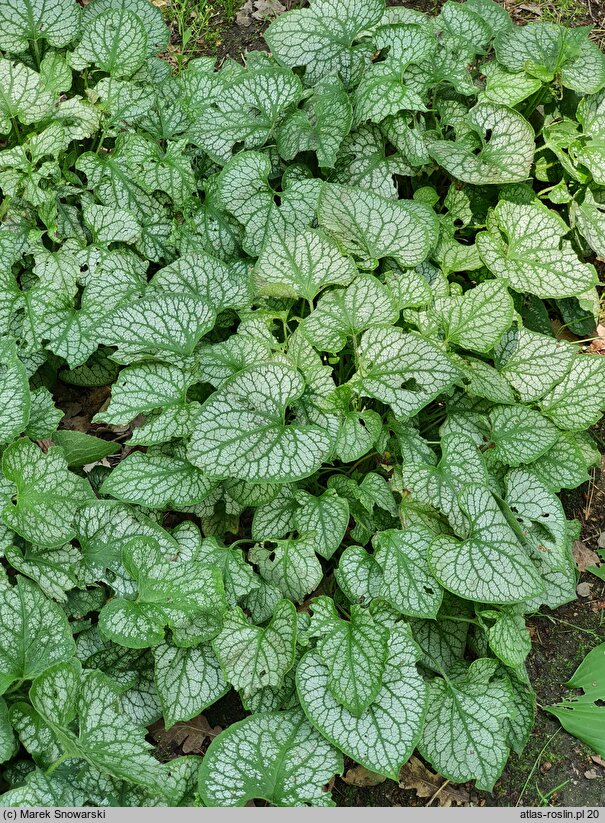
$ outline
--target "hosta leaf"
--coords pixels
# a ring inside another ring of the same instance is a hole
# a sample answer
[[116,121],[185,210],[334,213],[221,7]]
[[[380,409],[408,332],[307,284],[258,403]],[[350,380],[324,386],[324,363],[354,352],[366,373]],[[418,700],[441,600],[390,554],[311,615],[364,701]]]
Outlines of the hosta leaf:
[[0,693],[4,693],[14,682],[33,679],[54,664],[71,658],[75,652],[75,644],[64,612],[58,605],[48,600],[35,584],[19,576],[15,585],[0,590],[0,674]]
[[5,507],[2,513],[4,523],[30,542],[43,546],[59,546],[75,536],[74,519],[78,508],[94,495],[87,480],[71,473],[68,469],[61,448],[51,448],[46,455],[38,446],[26,439],[20,439],[7,448],[3,455],[3,471],[6,478],[16,485],[15,503]]
[[503,283],[498,281],[488,281],[478,285],[459,296],[443,297],[436,300],[434,308],[438,321],[444,328],[446,339],[464,348],[480,352],[487,352],[495,345],[512,322],[514,310],[512,299]]
[[512,329],[504,335],[496,349],[496,357],[499,370],[518,393],[522,402],[531,402],[540,398],[554,385],[560,382],[570,369],[575,356],[575,348],[564,341],[521,327]]
[[46,40],[49,45],[59,49],[67,46],[76,36],[79,30],[81,9],[71,0],[59,0],[51,2],[47,0],[16,0],[0,8],[0,49],[13,53],[26,51],[29,41]]
[[205,108],[193,124],[190,132],[192,141],[204,149],[215,162],[224,163],[231,158],[234,144],[242,144],[247,149],[260,148],[267,141],[284,110],[298,102],[302,94],[302,86],[297,76],[289,71],[272,66],[262,71],[253,71],[243,74],[221,89],[220,95]]
[[557,440],[559,434],[557,428],[538,412],[521,404],[494,406],[490,413],[490,420],[492,428],[491,439],[494,445],[493,452],[493,457],[507,465],[514,466],[532,462],[551,448]]
[[16,119],[25,124],[34,123],[47,117],[51,114],[54,104],[54,96],[46,89],[41,80],[40,75],[23,64],[0,58],[0,134],[8,134],[11,129],[11,119]]
[[104,482],[101,488],[101,492],[123,501],[158,509],[173,508],[194,505],[208,496],[217,483],[210,480],[199,470],[185,460],[160,454],[155,455],[136,452],[118,464]]
[[270,621],[265,628],[251,624],[239,607],[226,614],[223,629],[213,641],[213,648],[229,682],[246,698],[265,687],[280,687],[284,676],[294,664],[296,641],[296,612],[293,604],[286,600],[280,600],[275,607]]
[[430,546],[428,556],[430,568],[437,579],[445,588],[463,598],[489,603],[517,603],[528,599],[542,590],[542,583],[525,549],[518,541],[492,495],[486,488],[470,484],[461,491],[458,498],[460,507],[468,519],[468,536],[462,540],[444,535],[437,537]]
[[349,506],[347,500],[341,497],[332,489],[328,489],[321,496],[317,497],[300,490],[297,495],[299,506],[294,515],[294,524],[299,534],[313,535],[314,550],[328,561],[340,545],[344,537],[349,521]]
[[211,329],[215,322],[214,312],[208,306],[197,299],[188,295],[171,295],[161,293],[115,310],[98,331],[100,339],[108,345],[118,346],[120,356],[135,357],[148,352],[168,352],[180,355],[191,354],[199,339]]
[[281,713],[257,714],[233,724],[212,742],[203,760],[199,776],[199,788],[202,799],[207,806],[244,806],[250,799],[261,798],[275,806],[324,806],[333,805],[331,794],[323,789],[336,773],[342,773],[344,767],[342,757],[305,719],[299,709]]
[[320,226],[335,236],[350,253],[359,258],[363,267],[374,267],[380,258],[391,257],[404,267],[411,267],[425,261],[437,239],[437,229],[436,218],[432,210],[420,203],[402,200],[394,201],[361,189],[333,184],[328,184],[323,187],[318,206],[318,217]]
[[316,541],[312,532],[301,537],[274,541],[267,546],[263,544],[253,547],[249,554],[249,560],[258,566],[261,577],[283,595],[301,604],[306,595],[315,590],[322,580],[322,568],[315,554]]
[[605,83],[605,60],[597,47],[587,39],[588,27],[569,29],[554,23],[530,23],[523,26],[515,26],[508,31],[501,34],[496,41],[496,55],[499,62],[511,71],[523,70],[544,82],[550,82],[557,74],[563,85],[584,94],[590,94],[599,91]]
[[392,630],[389,645],[389,657],[384,673],[382,686],[374,702],[357,718],[334,698],[329,687],[330,672],[317,651],[310,651],[302,659],[298,667],[296,680],[299,697],[306,715],[328,740],[357,762],[369,769],[396,780],[400,768],[410,756],[419,737],[425,712],[426,685],[414,666],[418,655],[417,648],[406,631],[397,628]]
[[533,293],[539,297],[567,297],[580,294],[593,286],[595,282],[595,272],[591,265],[581,263],[569,242],[561,239],[569,230],[563,220],[554,212],[533,204],[527,205],[501,200],[490,218],[487,232],[478,233],[476,241],[481,256],[485,264],[498,277],[502,277],[514,290]]
[[230,477],[253,481],[287,482],[307,476],[316,470],[331,447],[331,437],[318,425],[296,421],[290,424],[283,421],[288,407],[301,397],[305,384],[299,373],[290,367],[275,364],[252,367],[241,372],[228,380],[204,404],[198,418],[189,444],[188,459],[195,465],[202,467],[209,476]]
[[303,297],[310,302],[328,285],[348,285],[357,273],[353,260],[342,254],[335,242],[312,229],[281,235],[269,235],[254,269],[254,276],[258,293],[279,297]]
[[292,67],[305,66],[305,81],[311,86],[326,76],[340,74],[347,84],[357,78],[365,63],[369,61],[371,50],[366,50],[362,46],[354,47],[354,42],[359,35],[379,22],[384,10],[383,4],[377,0],[361,3],[356,0],[347,0],[344,4],[335,0],[315,0],[308,9],[295,10],[277,18],[266,31],[265,38],[274,57],[284,65]]
[[8,443],[24,431],[29,420],[31,403],[27,372],[18,356],[15,342],[7,338],[0,342],[0,443]]
[[305,318],[300,327],[316,349],[334,352],[340,351],[345,345],[348,337],[354,337],[366,328],[392,324],[398,317],[397,306],[393,296],[385,286],[373,274],[360,274],[346,290],[331,290],[320,299],[315,310]]
[[358,372],[350,383],[360,395],[372,397],[390,406],[398,418],[405,419],[417,413],[433,399],[452,385],[457,376],[457,370],[437,345],[415,334],[405,333],[399,328],[367,330],[362,337],[358,353]]
[[321,79],[313,89],[313,94],[302,106],[291,113],[280,125],[276,135],[277,146],[281,156],[287,160],[292,160],[299,152],[315,150],[320,167],[331,168],[335,165],[341,144],[351,128],[352,120],[352,107],[345,87],[338,78],[329,76]]
[[369,612],[356,605],[351,606],[349,621],[341,620],[330,597],[320,597],[311,602],[313,614],[309,631],[311,636],[318,637],[316,649],[322,662],[328,669],[328,688],[339,704],[343,706],[355,717],[360,717],[377,696],[381,688],[388,655],[389,631],[375,622]]
[[71,57],[71,65],[76,69],[83,69],[92,64],[118,78],[132,76],[143,64],[147,55],[147,37],[144,23],[137,15],[123,7],[114,9],[109,8],[86,21],[82,37]]
[[164,719],[167,729],[179,721],[187,721],[198,715],[226,693],[229,687],[225,680],[217,659],[210,645],[202,645],[192,648],[180,648],[164,643],[155,647],[153,651],[155,662],[155,681],[162,705]]
[[419,749],[421,753],[439,773],[456,782],[464,782],[475,778],[477,788],[490,791],[504,768],[509,752],[506,740],[506,720],[510,714],[509,697],[501,682],[493,678],[496,667],[496,660],[480,659],[471,664],[466,673],[455,679],[434,678],[430,685],[428,710]]
[[107,603],[99,613],[99,626],[103,636],[129,648],[145,648],[157,645],[164,639],[164,632],[167,625],[172,629],[173,640],[178,646],[188,647],[211,639],[220,631],[225,602],[221,576],[218,569],[195,560],[182,561],[177,557],[163,557],[158,541],[148,537],[138,537],[127,543],[122,550],[122,562],[130,575],[136,582],[139,593],[136,600],[117,597]]
[[483,101],[476,105],[466,116],[465,121],[474,138],[473,144],[468,141],[431,140],[428,146],[431,156],[454,177],[465,182],[477,185],[510,183],[525,180],[528,176],[535,149],[533,128],[516,110]]
[[375,560],[383,572],[378,589],[377,596],[387,601],[400,613],[414,617],[435,618],[439,610],[444,592],[429,570],[427,559],[427,549],[435,534],[420,526],[412,526],[405,531],[401,531],[393,529],[379,532],[374,536]]
[[569,371],[540,401],[542,412],[561,428],[576,431],[587,428],[596,422],[605,406],[605,364],[599,355],[583,355],[575,357]]

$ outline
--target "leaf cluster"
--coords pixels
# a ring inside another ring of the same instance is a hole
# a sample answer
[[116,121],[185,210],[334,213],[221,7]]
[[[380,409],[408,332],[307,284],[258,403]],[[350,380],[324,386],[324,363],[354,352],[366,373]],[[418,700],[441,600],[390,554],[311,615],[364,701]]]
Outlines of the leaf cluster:
[[[524,663],[530,648],[525,615],[573,600],[576,580],[571,548],[579,526],[566,518],[557,493],[583,483],[600,456],[587,431],[605,410],[605,360],[574,342],[593,331],[599,307],[594,255],[605,256],[605,58],[583,30],[541,22],[520,27],[492,0],[447,1],[436,18],[373,0],[319,0],[279,16],[265,34],[271,53],[249,52],[243,64],[192,58],[178,74],[160,56],[169,38],[159,10],[144,0],[93,0],[82,9],[74,0],[0,0],[0,441],[2,452],[0,483],[0,752],[7,805],[243,805],[253,797],[281,805],[331,805],[325,786],[343,767],[343,755],[393,780],[415,749],[445,778],[491,790],[512,751],[520,753],[532,729],[536,701]],[[145,727],[163,717],[167,727],[197,716],[234,689],[248,716],[222,731],[205,754],[159,763],[145,737]],[[84,392],[109,387],[93,422],[130,433],[125,445],[61,427],[64,386]]]

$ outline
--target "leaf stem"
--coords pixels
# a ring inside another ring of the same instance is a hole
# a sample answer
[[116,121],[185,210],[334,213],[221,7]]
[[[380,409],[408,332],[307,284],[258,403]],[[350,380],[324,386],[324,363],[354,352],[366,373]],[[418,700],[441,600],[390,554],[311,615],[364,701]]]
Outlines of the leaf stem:
[[33,39],[31,42],[33,49],[33,55],[38,71],[40,70],[40,64],[41,62],[40,57],[40,53],[37,39]]
[[527,119],[537,108],[548,94],[549,88],[548,84],[542,84],[540,88],[530,97],[523,111],[523,116]]
[[46,776],[51,776],[56,769],[66,760],[68,759],[69,755],[66,751],[62,755],[53,762],[46,772]]
[[18,125],[17,118],[12,116],[11,120],[14,131],[17,139],[17,143],[22,146],[22,137],[21,132]]

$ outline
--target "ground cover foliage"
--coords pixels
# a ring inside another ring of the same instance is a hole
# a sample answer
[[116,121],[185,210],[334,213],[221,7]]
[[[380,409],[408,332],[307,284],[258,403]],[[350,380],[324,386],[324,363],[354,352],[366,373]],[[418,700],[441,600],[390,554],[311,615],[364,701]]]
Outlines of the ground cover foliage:
[[[597,274],[589,259],[605,254],[605,58],[584,30],[539,23],[518,28],[492,0],[447,3],[435,19],[405,8],[384,8],[381,0],[319,0],[278,17],[265,34],[272,54],[249,53],[245,65],[195,58],[177,75],[159,56],[169,39],[160,12],[144,0],[95,0],[82,9],[72,0],[0,0],[0,279],[1,438],[0,746],[6,805],[241,805],[255,797],[280,805],[330,805],[328,785],[347,757],[393,780],[415,749],[445,778],[491,790],[511,752],[521,751],[532,728],[536,700],[523,663],[530,649],[524,615],[573,600],[576,580],[571,548],[578,524],[567,520],[557,494],[583,483],[600,457],[587,431],[605,409],[605,359],[553,334],[564,325],[578,338],[592,335],[598,310]],[[205,755],[158,762],[145,729],[162,716],[167,726],[196,717],[234,688],[249,715],[218,734]],[[111,384],[111,399],[94,420],[119,427],[137,421],[123,460],[104,461],[118,446],[78,431],[62,430],[52,391],[62,384],[86,390]]]

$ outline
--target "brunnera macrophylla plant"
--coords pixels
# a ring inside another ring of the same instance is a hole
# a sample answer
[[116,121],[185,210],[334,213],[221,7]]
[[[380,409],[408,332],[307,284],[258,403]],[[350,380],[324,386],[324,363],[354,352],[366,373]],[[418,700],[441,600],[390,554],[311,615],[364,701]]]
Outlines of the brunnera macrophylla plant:
[[[605,409],[605,358],[583,351],[598,314],[597,275],[589,259],[605,253],[605,58],[583,29],[538,22],[520,27],[492,0],[447,1],[436,18],[374,0],[319,0],[279,16],[265,34],[270,51],[247,53],[244,65],[193,58],[177,75],[160,56],[169,38],[159,10],[143,0],[93,0],[82,9],[74,0],[0,0],[0,439],[1,443],[0,748],[5,805],[242,805],[253,797],[278,805],[330,805],[326,784],[343,769],[343,755],[393,780],[415,749],[445,778],[490,791],[512,752],[521,752],[532,728],[536,699],[524,664],[530,648],[525,615],[573,600],[576,577],[570,548],[579,526],[567,519],[557,494],[582,484],[600,456],[587,431]],[[146,739],[146,727],[162,717],[167,727],[198,716],[233,689],[247,714],[216,737],[205,754],[160,763]],[[130,433],[125,444],[61,427],[64,388],[100,397],[95,422]],[[562,323],[579,343],[555,336]]]

